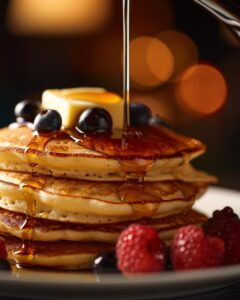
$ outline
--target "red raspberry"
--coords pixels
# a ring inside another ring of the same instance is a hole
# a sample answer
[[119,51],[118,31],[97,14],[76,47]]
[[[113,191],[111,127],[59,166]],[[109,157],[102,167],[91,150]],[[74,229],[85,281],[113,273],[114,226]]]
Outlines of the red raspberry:
[[211,230],[210,229],[209,234],[212,236],[218,236],[222,238],[224,240],[225,244],[226,253],[225,256],[225,264],[240,264],[240,220],[236,220],[232,219],[233,220],[227,220],[222,223],[222,226],[219,226],[217,233],[215,231]]
[[156,272],[164,270],[165,265],[166,261],[166,251],[165,246],[163,241],[158,238],[158,233],[152,228],[148,226],[134,224],[130,226],[120,234],[116,247],[116,250],[118,262],[118,267],[122,272],[126,274],[143,273]]
[[0,258],[7,258],[8,254],[7,253],[5,241],[4,239],[0,238]]
[[240,221],[238,217],[231,208],[227,207],[221,211],[217,211],[213,213],[213,217],[204,225],[204,230],[208,235],[221,237],[225,243],[225,248],[226,252],[225,257],[225,264],[235,264],[240,263]]
[[220,235],[224,241],[225,243],[226,250],[225,261],[226,264],[240,264],[240,220],[231,220],[227,222],[225,222],[225,226],[221,232]]
[[226,207],[220,211],[218,210],[214,212],[212,218],[209,219],[203,227],[205,231],[208,235],[217,236],[221,236],[221,233],[225,226],[225,222],[229,221],[230,220],[238,220],[238,216],[234,213],[233,209],[229,207]]
[[224,260],[225,249],[223,240],[217,237],[209,237],[205,235],[202,229],[194,225],[188,225],[190,226],[183,227],[178,230],[172,242],[171,249],[171,257],[173,266],[175,270],[183,270],[204,268],[218,266],[222,264]]

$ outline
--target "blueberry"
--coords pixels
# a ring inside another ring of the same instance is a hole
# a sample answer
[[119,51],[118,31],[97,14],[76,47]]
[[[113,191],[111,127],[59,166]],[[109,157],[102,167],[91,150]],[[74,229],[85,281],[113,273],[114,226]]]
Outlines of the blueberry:
[[105,274],[114,273],[119,273],[119,271],[117,268],[117,261],[116,257],[115,252],[105,252],[98,256],[95,260],[93,266],[94,271],[98,273],[107,273]]
[[130,103],[130,122],[131,126],[136,127],[145,125],[149,124],[149,120],[151,119],[152,115],[150,108],[145,105],[141,103],[137,103],[133,102],[134,103]]
[[166,271],[173,271],[174,269],[172,264],[170,260],[171,259],[168,259],[165,267]]
[[16,105],[14,111],[15,116],[18,122],[33,122],[36,116],[41,110],[41,105],[39,102],[31,100],[23,100]]
[[163,126],[169,128],[171,128],[171,126],[163,119],[159,116],[157,115],[153,115],[149,122],[150,125],[158,125]]
[[55,110],[45,110],[43,111],[37,115],[34,121],[34,129],[41,133],[45,133],[54,132],[60,130],[60,129],[62,125],[62,119],[60,114]]
[[112,118],[108,111],[105,111],[107,110],[100,108],[96,107],[94,108],[90,108],[83,111],[79,118],[78,123],[76,128],[82,133],[87,133],[91,134],[96,133],[111,133],[112,131],[112,127],[113,123]]
[[0,271],[11,271],[11,267],[10,264],[7,259],[1,258],[0,259]]

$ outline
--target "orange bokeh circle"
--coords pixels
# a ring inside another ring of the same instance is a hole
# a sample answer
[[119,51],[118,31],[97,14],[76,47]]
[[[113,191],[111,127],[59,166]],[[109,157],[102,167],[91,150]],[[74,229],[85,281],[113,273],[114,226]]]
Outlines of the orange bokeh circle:
[[144,88],[149,88],[157,86],[165,82],[170,78],[174,68],[174,61],[173,56],[169,48],[161,41],[156,38],[146,36],[137,38],[132,41],[130,46],[131,56],[131,78],[133,82],[136,86]]
[[179,104],[182,109],[196,115],[202,116],[206,116],[214,113],[220,109],[224,104],[226,100],[227,96],[227,84],[225,79],[222,73],[218,70],[212,66],[203,64],[197,64],[199,65],[194,65],[189,68],[181,75],[180,80],[176,88],[176,96]]

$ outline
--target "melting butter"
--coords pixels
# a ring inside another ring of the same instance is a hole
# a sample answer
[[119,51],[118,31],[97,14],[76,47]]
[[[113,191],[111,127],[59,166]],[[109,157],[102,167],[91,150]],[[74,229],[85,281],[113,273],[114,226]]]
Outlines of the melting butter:
[[105,109],[111,114],[113,122],[113,129],[121,129],[123,126],[123,102],[122,98],[115,94],[100,88],[69,88],[71,89],[53,90],[47,90],[43,93],[42,98],[42,105],[44,109],[53,109],[59,112],[62,118],[63,126],[66,129],[75,128],[80,115],[85,109],[93,107],[100,107]]

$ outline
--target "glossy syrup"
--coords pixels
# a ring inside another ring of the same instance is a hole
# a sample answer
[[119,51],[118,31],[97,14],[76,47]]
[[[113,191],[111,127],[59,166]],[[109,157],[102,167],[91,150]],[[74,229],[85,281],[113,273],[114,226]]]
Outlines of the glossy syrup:
[[131,0],[123,0],[123,89],[124,111],[124,122],[123,126],[124,130],[127,130],[130,125],[130,4]]
[[[115,132],[111,135],[91,135],[81,134],[75,130],[67,131],[63,131],[46,135],[33,134],[33,139],[29,144],[25,151],[29,164],[34,169],[36,165],[36,157],[47,151],[46,147],[50,141],[63,138],[74,141],[75,143],[88,149],[97,151],[109,158],[114,158],[118,160],[125,175],[125,182],[118,184],[118,192],[120,201],[131,205],[133,212],[136,217],[150,217],[155,215],[162,201],[162,195],[156,195],[146,190],[146,186],[144,182],[145,175],[151,168],[155,161],[158,157],[174,155],[182,151],[186,152],[187,145],[191,149],[200,149],[202,145],[198,143],[194,140],[181,138],[177,139],[170,136],[164,128],[157,128],[148,126],[137,130],[129,128],[128,131],[124,132],[124,137],[122,137],[123,133]],[[36,176],[35,179],[22,183],[22,188],[33,189],[37,187],[41,190],[41,186],[44,182],[39,182]],[[33,214],[34,207],[29,199],[25,198],[28,205],[28,209]]]
[[[36,207],[36,200],[34,199],[33,192],[36,190],[41,190],[45,183],[45,179],[43,176],[39,177],[30,174],[24,176],[19,185],[19,188],[22,192],[26,205],[26,212],[25,217],[19,225],[21,230],[22,246],[14,252],[16,261],[17,265],[18,263],[17,256],[28,252],[28,259],[30,262],[33,258],[35,253],[35,248],[33,240],[34,228],[34,222],[30,222],[30,218],[35,215]],[[48,142],[52,139],[56,138],[56,135],[40,135],[33,131],[33,138],[27,146],[25,150],[25,154],[29,165],[32,168],[36,167],[37,165],[35,161],[35,158],[38,152],[43,152]]]
[[[38,166],[36,158],[40,155],[47,154],[48,149],[46,148],[49,142],[59,139],[65,139],[74,141],[75,143],[88,149],[95,150],[110,158],[114,158],[118,160],[125,175],[125,182],[118,184],[118,190],[119,200],[124,203],[131,205],[133,213],[137,218],[151,217],[156,214],[162,201],[162,194],[155,195],[147,190],[144,181],[145,176],[158,157],[171,156],[182,151],[186,152],[186,148],[195,150],[203,146],[195,140],[180,138],[174,138],[163,128],[157,128],[148,126],[137,130],[129,128],[127,132],[115,132],[111,135],[91,135],[81,134],[75,130],[46,134],[38,134],[34,132],[32,139],[25,150],[25,154],[34,174],[34,168]],[[31,249],[31,253],[34,253],[34,243],[32,243],[33,233],[34,228],[24,225],[28,224],[29,216],[34,216],[35,212],[36,206],[32,193],[35,189],[41,190],[45,183],[44,176],[26,176],[21,182],[19,187],[23,192],[27,206],[26,220],[22,222],[21,229],[25,228],[23,236],[23,247],[15,254],[25,253],[26,249]],[[51,153],[51,156],[58,155]],[[28,257],[31,259],[32,255]]]

